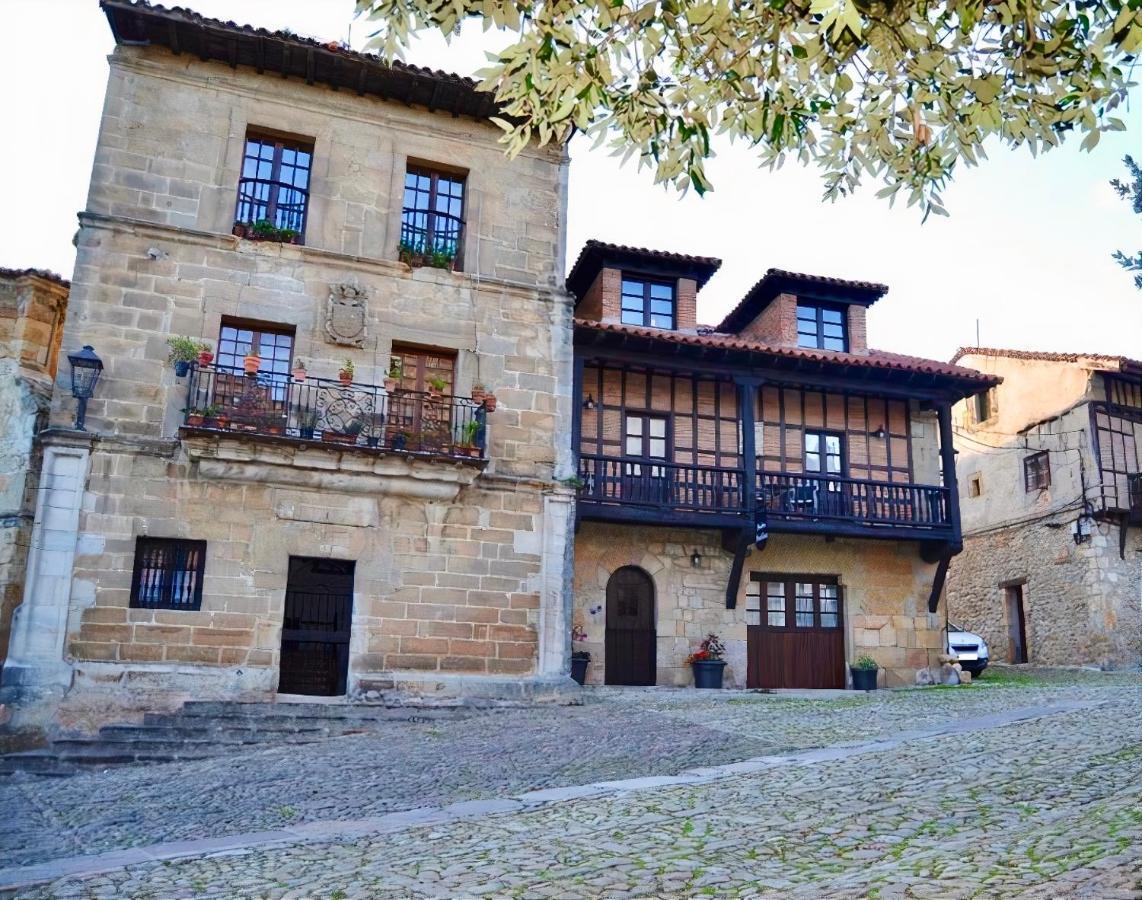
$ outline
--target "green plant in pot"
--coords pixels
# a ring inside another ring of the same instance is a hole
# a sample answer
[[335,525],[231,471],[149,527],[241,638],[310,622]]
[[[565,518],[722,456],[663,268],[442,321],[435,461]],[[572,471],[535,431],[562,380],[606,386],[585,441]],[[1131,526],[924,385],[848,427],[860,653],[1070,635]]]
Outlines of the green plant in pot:
[[316,407],[298,407],[296,416],[298,423],[300,437],[304,439],[313,439],[318,419],[318,411]]
[[879,666],[875,658],[868,654],[861,654],[850,666],[853,690],[876,691]]
[[462,429],[461,440],[457,447],[463,454],[472,457],[479,457],[482,451],[479,442],[481,423],[477,420],[473,419],[465,424]]
[[693,668],[695,688],[708,689],[722,689],[726,663],[724,659],[725,647],[718,635],[710,633],[700,642],[699,649],[690,654],[686,661]]
[[169,348],[168,361],[173,364],[176,377],[185,377],[189,371],[190,364],[197,360],[201,346],[200,342],[196,339],[183,336],[172,336],[166,341]]
[[443,393],[447,386],[447,382],[443,378],[437,377],[433,377],[428,380],[429,392],[430,396],[434,399],[440,399],[443,395]]

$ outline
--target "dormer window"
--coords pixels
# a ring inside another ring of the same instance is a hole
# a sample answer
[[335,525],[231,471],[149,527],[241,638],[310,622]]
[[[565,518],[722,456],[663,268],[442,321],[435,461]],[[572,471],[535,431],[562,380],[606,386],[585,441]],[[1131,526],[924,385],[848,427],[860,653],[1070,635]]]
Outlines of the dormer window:
[[848,351],[846,320],[846,310],[844,306],[815,303],[809,303],[798,301],[796,314],[798,346],[803,348]]
[[675,329],[676,315],[675,289],[673,283],[657,282],[639,278],[624,276],[622,280],[621,307],[621,320],[622,324],[668,329]]

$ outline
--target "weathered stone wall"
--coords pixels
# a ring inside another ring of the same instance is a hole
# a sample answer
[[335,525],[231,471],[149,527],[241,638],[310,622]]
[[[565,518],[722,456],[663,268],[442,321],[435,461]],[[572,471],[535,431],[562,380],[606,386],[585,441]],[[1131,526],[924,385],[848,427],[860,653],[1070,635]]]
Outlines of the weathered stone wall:
[[[716,632],[727,645],[726,686],[746,687],[747,623],[745,593],[750,571],[838,575],[844,592],[845,643],[848,660],[867,652],[884,668],[883,685],[913,684],[917,669],[934,666],[942,645],[943,609],[932,615],[926,609],[936,566],[922,562],[916,542],[837,540],[827,543],[822,537],[772,535],[763,551],[752,551],[745,563],[736,608],[726,609],[724,596],[733,557],[722,549],[719,532],[584,522],[576,536],[573,620],[587,632],[587,640],[574,648],[590,651],[589,683],[603,683],[605,667],[606,585],[611,575],[622,566],[639,566],[653,578],[656,593],[657,683],[672,685],[692,684],[692,673],[684,661],[708,632]],[[702,567],[694,569],[689,558],[695,549],[702,555]]]
[[[550,570],[545,537],[560,533],[545,500],[570,471],[570,302],[562,289],[566,161],[560,150],[528,151],[508,162],[492,126],[171,55],[156,48],[116,49],[89,200],[82,222],[65,342],[93,344],[107,368],[88,410],[88,428],[97,434],[79,534],[67,645],[77,671],[71,715],[83,718],[88,689],[129,687],[177,696],[267,691],[275,688],[288,557],[294,555],[356,560],[350,685],[406,678],[429,686],[451,674],[516,677],[537,673],[537,637],[543,618],[558,619],[565,598]],[[357,382],[380,383],[395,341],[456,351],[456,394],[480,381],[498,396],[498,409],[489,416],[487,467],[227,438],[179,440],[187,387],[167,362],[166,337],[177,333],[216,342],[223,316],[294,326],[294,356],[306,359],[310,376],[333,378],[345,357],[355,361]],[[240,241],[229,234],[247,125],[312,137],[315,147],[305,246]],[[465,273],[409,268],[396,260],[403,178],[409,158],[467,170]],[[208,541],[202,610],[195,612],[129,609],[135,541],[140,536],[203,539]],[[367,295],[365,347],[334,345],[324,331],[331,286],[349,283]],[[74,407],[62,379],[56,383],[52,421],[66,426]]]
[[947,601],[951,621],[985,637],[994,661],[1010,660],[1009,619],[1005,584],[1022,582],[1028,662],[1045,665],[1097,665],[1109,668],[1129,667],[1142,663],[1142,531],[1134,527],[1128,534],[1124,560],[1119,555],[1119,525],[1098,523],[1089,541],[1076,545],[1071,534],[1075,513],[1067,511],[1008,528],[1000,528],[966,536],[964,552],[952,561],[947,584]]
[[45,421],[60,348],[68,290],[66,282],[34,272],[0,270],[0,663],[7,654],[12,613],[22,599],[39,469],[39,449],[35,440],[36,428]]

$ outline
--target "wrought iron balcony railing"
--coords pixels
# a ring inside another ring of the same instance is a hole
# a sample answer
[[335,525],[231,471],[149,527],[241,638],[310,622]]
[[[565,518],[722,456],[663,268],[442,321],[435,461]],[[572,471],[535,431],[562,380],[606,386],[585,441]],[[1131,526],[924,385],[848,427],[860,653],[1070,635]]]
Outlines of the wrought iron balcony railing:
[[939,486],[894,483],[832,476],[758,472],[758,504],[768,518],[835,520],[853,521],[871,524],[944,528],[951,527],[947,488]]
[[188,429],[290,438],[323,444],[461,458],[484,458],[486,449],[486,410],[484,404],[462,397],[397,389],[390,393],[382,386],[309,377],[299,381],[286,375],[262,371],[250,376],[237,367],[195,365],[190,369],[183,425]]
[[416,265],[426,265],[441,268],[460,270],[462,266],[463,238],[464,221],[452,214],[405,206],[402,211],[400,242],[400,254],[404,260]]

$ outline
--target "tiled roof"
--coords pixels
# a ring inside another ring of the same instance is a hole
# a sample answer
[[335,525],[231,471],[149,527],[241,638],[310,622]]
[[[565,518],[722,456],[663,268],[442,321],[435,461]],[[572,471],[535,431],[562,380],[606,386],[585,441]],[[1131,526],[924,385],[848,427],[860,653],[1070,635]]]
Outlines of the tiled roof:
[[4,267],[0,267],[0,278],[14,280],[25,277],[33,277],[38,278],[58,284],[65,287],[70,287],[70,282],[59,275],[49,270],[33,268],[13,269]]
[[1026,351],[996,348],[970,347],[960,347],[952,358],[951,363],[957,363],[963,356],[974,355],[1033,360],[1075,363],[1084,362],[1103,363],[1119,368],[1142,369],[1142,361],[1119,355]]
[[739,331],[751,322],[774,297],[786,290],[796,293],[798,287],[813,289],[837,295],[838,299],[848,299],[858,303],[872,304],[890,289],[884,284],[866,281],[843,279],[827,276],[795,272],[776,268],[769,268],[761,279],[752,286],[745,296],[718,326],[720,331],[731,333]]
[[492,93],[478,91],[475,79],[394,60],[389,64],[380,55],[355,51],[336,41],[324,41],[208,17],[183,7],[167,7],[142,0],[100,0],[117,42],[154,44],[228,63],[232,66],[245,65],[332,85],[453,113],[486,119],[499,111]]
[[703,348],[744,351],[784,358],[853,367],[882,369],[908,373],[921,374],[950,379],[972,392],[1000,383],[1001,378],[949,363],[871,349],[868,354],[854,354],[835,351],[776,346],[723,333],[697,334],[613,323],[606,323],[576,318],[574,322],[577,329],[634,336],[660,342]]
[[695,278],[699,289],[703,287],[722,264],[722,259],[609,243],[590,238],[585,244],[567,277],[567,287],[579,300],[589,288],[598,270],[606,259],[628,266],[647,265],[675,270],[681,275]]

